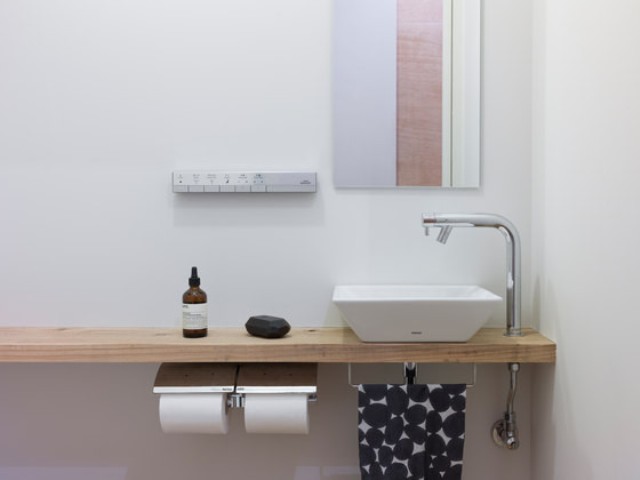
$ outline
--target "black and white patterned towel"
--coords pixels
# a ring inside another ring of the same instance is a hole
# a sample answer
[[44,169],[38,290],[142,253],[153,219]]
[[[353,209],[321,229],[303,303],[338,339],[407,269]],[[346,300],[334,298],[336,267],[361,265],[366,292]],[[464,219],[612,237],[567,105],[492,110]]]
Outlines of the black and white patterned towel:
[[465,425],[466,385],[384,385],[360,385],[358,407],[361,480],[442,480],[461,480]]

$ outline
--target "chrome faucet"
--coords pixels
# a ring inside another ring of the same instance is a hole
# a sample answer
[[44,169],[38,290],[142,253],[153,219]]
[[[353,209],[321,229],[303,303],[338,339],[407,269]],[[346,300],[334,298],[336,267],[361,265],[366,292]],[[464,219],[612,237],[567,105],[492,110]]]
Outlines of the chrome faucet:
[[451,232],[454,227],[486,227],[495,228],[504,234],[507,244],[507,270],[506,293],[507,308],[506,317],[506,336],[521,336],[521,294],[520,241],[517,229],[510,221],[500,215],[490,214],[424,214],[423,219],[423,225],[425,229],[425,234],[429,235],[429,227],[436,227],[441,229],[436,240],[444,245],[447,241]]

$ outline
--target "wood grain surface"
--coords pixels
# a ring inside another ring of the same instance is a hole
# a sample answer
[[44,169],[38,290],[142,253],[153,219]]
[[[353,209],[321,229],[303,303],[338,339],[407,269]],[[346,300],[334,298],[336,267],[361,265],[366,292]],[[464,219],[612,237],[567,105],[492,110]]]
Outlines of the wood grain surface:
[[112,363],[201,362],[304,362],[327,363],[384,363],[409,361],[435,363],[501,363],[506,362],[555,363],[556,344],[531,329],[524,329],[523,337],[505,337],[502,329],[488,328],[482,329],[467,343],[362,343],[349,328],[293,328],[287,336],[279,339],[267,339],[250,336],[244,328],[210,328],[208,337],[197,339],[184,339],[180,329],[152,328],[22,328],[0,327],[0,362],[89,362]]

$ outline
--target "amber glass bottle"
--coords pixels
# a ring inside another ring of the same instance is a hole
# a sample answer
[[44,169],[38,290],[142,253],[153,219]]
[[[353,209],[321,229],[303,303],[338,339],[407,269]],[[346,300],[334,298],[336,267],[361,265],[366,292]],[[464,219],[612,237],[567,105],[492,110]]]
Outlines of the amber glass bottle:
[[192,267],[191,276],[189,279],[189,289],[183,294],[182,301],[182,312],[183,336],[189,338],[197,338],[207,336],[208,330],[207,294],[200,287],[200,279],[198,276],[197,267]]

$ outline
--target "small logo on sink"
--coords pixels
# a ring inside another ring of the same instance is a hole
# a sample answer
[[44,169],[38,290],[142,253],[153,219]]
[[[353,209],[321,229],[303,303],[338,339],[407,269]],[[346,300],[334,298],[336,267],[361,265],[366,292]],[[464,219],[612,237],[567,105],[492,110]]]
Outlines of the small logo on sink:
[[421,335],[424,333],[421,331],[411,331],[410,334],[413,335]]

